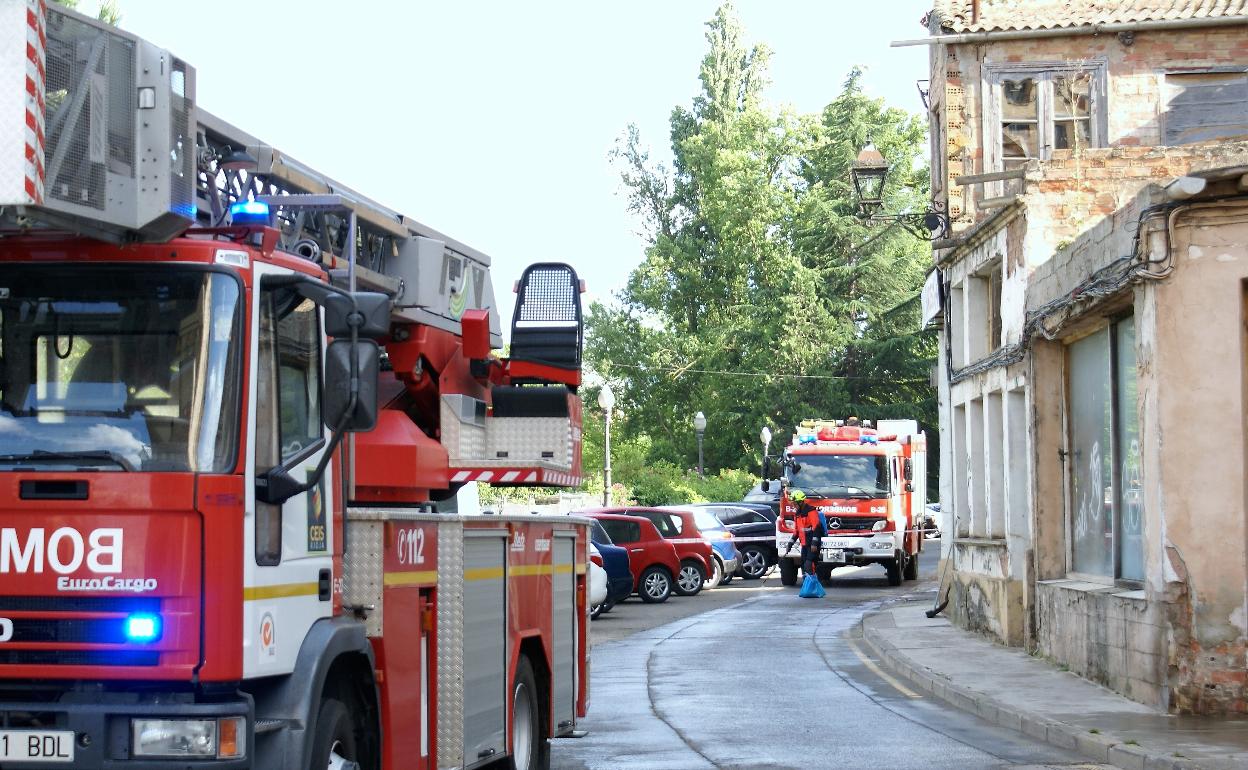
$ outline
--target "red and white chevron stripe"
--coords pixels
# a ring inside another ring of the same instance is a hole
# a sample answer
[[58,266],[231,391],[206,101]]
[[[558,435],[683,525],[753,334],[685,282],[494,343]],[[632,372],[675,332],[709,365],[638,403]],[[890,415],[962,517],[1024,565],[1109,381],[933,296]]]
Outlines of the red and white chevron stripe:
[[578,475],[572,473],[540,469],[503,470],[499,469],[456,469],[450,478],[453,483],[465,483],[471,481],[505,484],[520,484],[570,486],[578,486],[582,480]]
[[46,0],[27,0],[26,19],[26,76],[25,81],[26,99],[25,122],[25,192],[33,204],[42,204],[44,195],[45,120],[46,42]]

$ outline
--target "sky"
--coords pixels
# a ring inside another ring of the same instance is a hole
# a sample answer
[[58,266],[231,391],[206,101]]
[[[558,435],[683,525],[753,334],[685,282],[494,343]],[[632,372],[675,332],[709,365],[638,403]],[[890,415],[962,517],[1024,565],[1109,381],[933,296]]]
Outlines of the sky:
[[[604,299],[623,286],[645,249],[608,153],[633,122],[656,160],[670,158],[668,118],[676,105],[688,105],[699,91],[698,68],[707,48],[705,28],[720,0],[528,0],[410,0],[399,2],[302,0],[218,0],[207,7],[153,0],[120,0],[121,27],[168,49],[197,69],[198,105],[299,160],[379,202],[489,254],[505,330],[510,322],[511,286],[526,265],[540,260],[572,263],[589,287],[588,299]],[[766,43],[773,51],[768,101],[817,113],[837,95],[851,66],[864,66],[866,91],[911,112],[923,112],[915,81],[928,78],[927,47],[889,48],[889,41],[926,36],[919,22],[932,0],[882,0],[866,5],[838,0],[736,0],[748,43]],[[94,2],[83,0],[81,11],[93,12]]]

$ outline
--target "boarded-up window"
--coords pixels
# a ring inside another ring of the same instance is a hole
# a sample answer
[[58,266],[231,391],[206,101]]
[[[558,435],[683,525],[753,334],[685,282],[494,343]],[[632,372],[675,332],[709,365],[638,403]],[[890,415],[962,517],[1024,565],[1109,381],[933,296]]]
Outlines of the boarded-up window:
[[1205,72],[1201,73],[1172,73],[1165,76],[1166,111],[1163,117],[1164,145],[1171,146],[1248,137],[1248,72]]

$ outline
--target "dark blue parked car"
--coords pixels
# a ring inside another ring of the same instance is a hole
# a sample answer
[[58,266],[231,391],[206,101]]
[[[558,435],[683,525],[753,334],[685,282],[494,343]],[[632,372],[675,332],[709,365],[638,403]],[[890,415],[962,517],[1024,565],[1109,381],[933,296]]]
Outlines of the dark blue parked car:
[[632,595],[634,584],[627,549],[613,544],[608,534],[599,521],[595,521],[590,528],[591,541],[600,553],[601,565],[608,575],[608,595],[604,604],[591,606],[590,617],[595,618],[611,609],[614,604]]

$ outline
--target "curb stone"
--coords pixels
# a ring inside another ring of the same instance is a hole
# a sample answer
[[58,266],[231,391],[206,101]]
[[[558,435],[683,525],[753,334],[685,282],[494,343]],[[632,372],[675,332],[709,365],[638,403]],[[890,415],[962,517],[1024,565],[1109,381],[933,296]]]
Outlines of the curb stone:
[[1096,762],[1114,765],[1125,770],[1200,770],[1201,766],[1192,761],[1148,750],[1107,733],[1090,733],[1084,728],[1016,710],[989,695],[960,686],[927,668],[915,664],[891,642],[874,634],[867,621],[883,612],[865,616],[858,627],[862,638],[886,667],[912,683],[920,690],[1001,727],[1015,730],[1058,747],[1079,752]]

